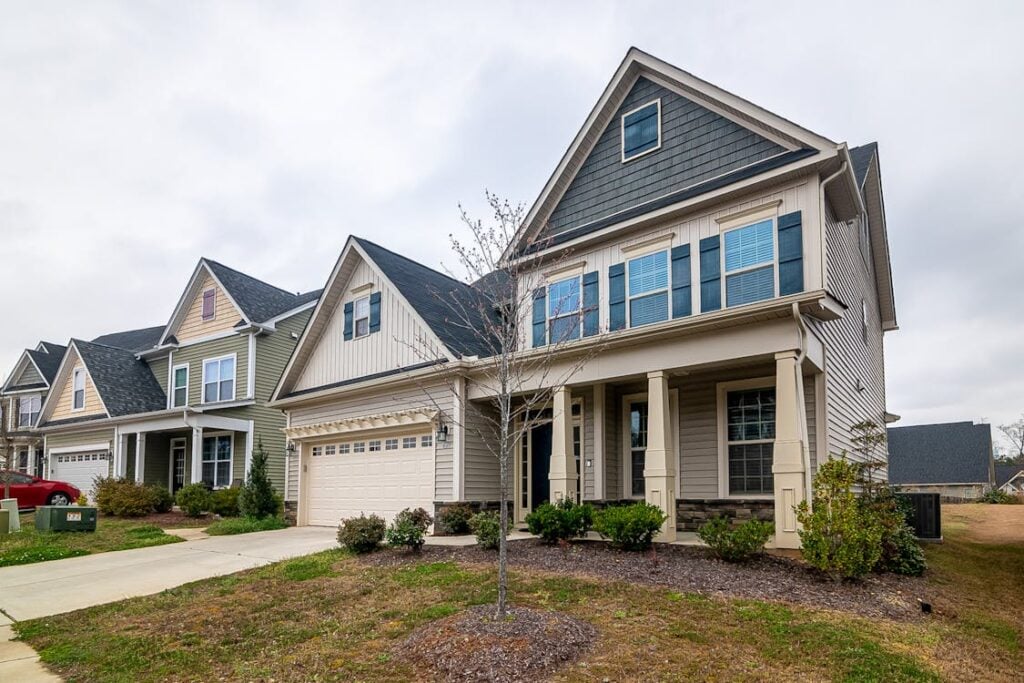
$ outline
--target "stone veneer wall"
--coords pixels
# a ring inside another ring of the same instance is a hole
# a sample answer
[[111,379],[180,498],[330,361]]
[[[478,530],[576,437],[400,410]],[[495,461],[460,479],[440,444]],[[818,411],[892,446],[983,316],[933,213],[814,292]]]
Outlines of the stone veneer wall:
[[702,524],[715,517],[723,516],[737,522],[755,519],[763,521],[774,522],[774,501],[770,499],[705,499],[701,500],[689,499],[677,500],[677,531],[696,531]]
[[284,501],[284,517],[290,526],[296,526],[297,522],[297,508],[298,504],[297,501]]

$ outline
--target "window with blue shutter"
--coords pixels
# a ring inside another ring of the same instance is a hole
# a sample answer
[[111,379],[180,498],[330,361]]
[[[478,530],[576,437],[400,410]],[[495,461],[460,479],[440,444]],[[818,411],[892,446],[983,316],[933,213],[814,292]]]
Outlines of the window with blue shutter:
[[672,270],[671,280],[672,284],[672,318],[688,317],[692,312],[691,281],[690,248],[689,243],[675,247],[671,250]]
[[668,320],[668,291],[669,279],[667,251],[658,251],[628,261],[629,326],[633,327]]
[[548,285],[547,298],[547,303],[549,326],[549,334],[548,338],[552,344],[580,338],[581,316],[581,303],[580,276],[575,276]]
[[369,332],[374,333],[380,331],[381,297],[381,292],[374,292],[370,295],[369,302]]
[[802,229],[801,212],[797,211],[778,217],[779,259],[779,291],[781,296],[802,292],[804,288],[802,253]]
[[534,290],[533,297],[532,324],[532,343],[533,347],[538,347],[546,345],[547,340],[546,329],[547,324],[546,309],[546,289],[542,287]]
[[775,295],[774,250],[774,221],[769,219],[729,231],[723,234],[726,287],[726,306],[731,307],[750,303],[771,298]]
[[624,162],[641,155],[660,146],[660,99],[633,110],[622,117],[622,158]]
[[700,278],[701,312],[707,312],[721,309],[721,286],[720,239],[717,235],[700,240],[699,244],[700,254]]
[[353,302],[348,302],[344,304],[344,319],[343,336],[345,341],[350,341],[353,337]]
[[625,263],[611,265],[608,270],[609,304],[609,330],[614,331],[626,328],[626,298]]
[[599,333],[599,318],[600,314],[599,303],[599,274],[597,270],[583,275],[582,279],[583,291],[583,336],[591,336]]

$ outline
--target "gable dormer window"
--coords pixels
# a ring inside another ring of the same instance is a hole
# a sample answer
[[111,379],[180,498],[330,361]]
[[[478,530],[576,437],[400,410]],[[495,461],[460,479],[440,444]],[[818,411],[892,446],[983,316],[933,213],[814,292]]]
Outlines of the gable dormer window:
[[206,321],[214,319],[216,312],[216,291],[214,288],[210,288],[203,291],[202,298],[202,320]]
[[623,163],[630,161],[660,148],[661,144],[661,124],[660,99],[656,99],[624,114],[621,118],[621,154]]
[[353,330],[354,328],[354,336],[357,338],[369,335],[370,319],[370,297],[366,296],[354,301],[353,309],[354,321]]
[[73,385],[72,410],[80,410],[84,408],[85,378],[85,372],[83,368],[76,368],[73,372]]

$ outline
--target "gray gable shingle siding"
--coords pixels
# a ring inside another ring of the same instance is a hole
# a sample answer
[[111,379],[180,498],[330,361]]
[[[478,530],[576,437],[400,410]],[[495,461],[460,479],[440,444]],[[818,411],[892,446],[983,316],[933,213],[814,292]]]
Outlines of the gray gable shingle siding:
[[[624,100],[548,220],[550,234],[557,234],[619,212],[666,194],[694,185],[711,178],[785,152],[785,148],[641,76]],[[661,98],[662,134],[661,149],[626,163],[621,162],[621,115],[657,98]]]
[[166,396],[146,363],[136,358],[133,351],[95,343],[76,340],[75,345],[104,404],[111,417],[162,410],[166,407]]
[[47,344],[50,353],[41,351],[31,350],[27,351],[43,376],[47,383],[52,383],[55,377],[64,353],[67,348],[63,346]]
[[992,461],[992,442],[990,425],[984,424],[976,425],[970,422],[950,423],[888,428],[889,459],[888,464],[889,482],[893,484],[949,484],[990,483],[990,465]]

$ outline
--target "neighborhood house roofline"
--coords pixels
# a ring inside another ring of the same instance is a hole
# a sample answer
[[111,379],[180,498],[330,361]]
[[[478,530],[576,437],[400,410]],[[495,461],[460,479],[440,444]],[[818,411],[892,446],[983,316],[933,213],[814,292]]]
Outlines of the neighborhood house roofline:
[[[73,364],[68,362],[72,355],[85,366],[87,373],[91,374],[77,347],[80,340],[71,339],[68,344],[53,383],[53,387],[62,388],[68,380]],[[49,392],[41,408],[39,422],[40,426],[45,425],[52,411],[59,399],[61,390]],[[96,390],[97,396],[105,415],[85,416],[81,419],[91,419],[110,416],[104,403],[102,395]],[[93,384],[95,389],[95,380]]]
[[26,361],[32,365],[45,382],[39,388],[46,388],[50,385],[46,380],[46,376],[32,357],[28,350],[24,350],[14,368],[4,383],[2,389],[5,392],[19,385],[13,385],[14,378],[20,375],[24,370]]

